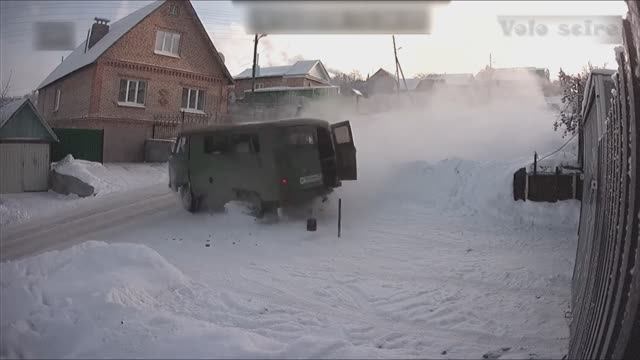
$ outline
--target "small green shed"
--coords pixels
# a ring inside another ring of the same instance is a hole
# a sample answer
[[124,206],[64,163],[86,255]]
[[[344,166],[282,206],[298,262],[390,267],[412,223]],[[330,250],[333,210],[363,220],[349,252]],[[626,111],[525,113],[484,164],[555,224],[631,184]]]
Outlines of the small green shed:
[[25,98],[10,102],[0,107],[0,193],[15,193],[31,191],[47,191],[50,166],[50,155],[51,143],[58,141],[56,135],[47,124],[29,99]]

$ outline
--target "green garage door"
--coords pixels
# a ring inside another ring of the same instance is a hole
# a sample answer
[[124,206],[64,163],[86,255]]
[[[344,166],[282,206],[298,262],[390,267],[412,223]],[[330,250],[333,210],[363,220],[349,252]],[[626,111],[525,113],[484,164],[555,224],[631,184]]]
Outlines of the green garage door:
[[52,143],[51,161],[55,162],[60,160],[70,153],[74,158],[103,163],[103,150],[104,130],[96,129],[83,129],[61,128],[54,128],[53,130],[59,139],[59,143]]

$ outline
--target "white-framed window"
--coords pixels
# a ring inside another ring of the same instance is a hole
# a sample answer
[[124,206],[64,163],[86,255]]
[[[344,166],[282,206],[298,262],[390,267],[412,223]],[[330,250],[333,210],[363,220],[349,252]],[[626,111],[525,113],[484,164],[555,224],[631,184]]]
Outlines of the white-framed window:
[[176,57],[179,56],[179,52],[180,34],[172,32],[162,30],[158,30],[156,34],[155,51],[153,51],[157,54],[172,56]]
[[264,84],[262,83],[256,83],[256,89],[260,89],[264,88]]
[[204,104],[205,92],[204,90],[187,88],[183,88],[182,97],[182,109],[186,110],[199,111],[204,111]]
[[179,16],[179,8],[177,4],[171,4],[169,8],[169,15],[172,16],[176,17]]
[[118,103],[122,105],[144,106],[145,101],[146,89],[146,81],[142,80],[138,80],[120,79]]
[[58,111],[59,109],[61,95],[61,91],[60,89],[56,89],[55,96],[54,107],[54,111]]

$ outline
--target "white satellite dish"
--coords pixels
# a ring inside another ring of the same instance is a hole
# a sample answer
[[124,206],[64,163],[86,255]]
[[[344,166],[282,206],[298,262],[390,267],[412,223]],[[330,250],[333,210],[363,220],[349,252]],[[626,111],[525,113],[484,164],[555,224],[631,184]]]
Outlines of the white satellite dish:
[[225,62],[225,58],[222,52],[220,52],[218,53],[223,62],[224,64]]

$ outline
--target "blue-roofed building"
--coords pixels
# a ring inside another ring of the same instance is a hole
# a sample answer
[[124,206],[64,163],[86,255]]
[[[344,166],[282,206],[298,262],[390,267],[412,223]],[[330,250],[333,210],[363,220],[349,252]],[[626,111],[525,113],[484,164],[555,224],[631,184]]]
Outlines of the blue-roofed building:
[[0,107],[0,193],[16,193],[28,191],[47,191],[48,183],[50,159],[50,144],[58,141],[57,136],[47,124],[28,98],[23,98],[7,103]]
[[[256,72],[256,89],[277,88],[285,87],[290,88],[318,87],[331,86],[330,81],[330,76],[320,60],[301,60],[291,65],[266,67],[257,67]],[[239,74],[234,77],[235,83],[235,94],[237,98],[243,98],[246,91],[252,90],[253,74],[253,68],[247,68]]]

